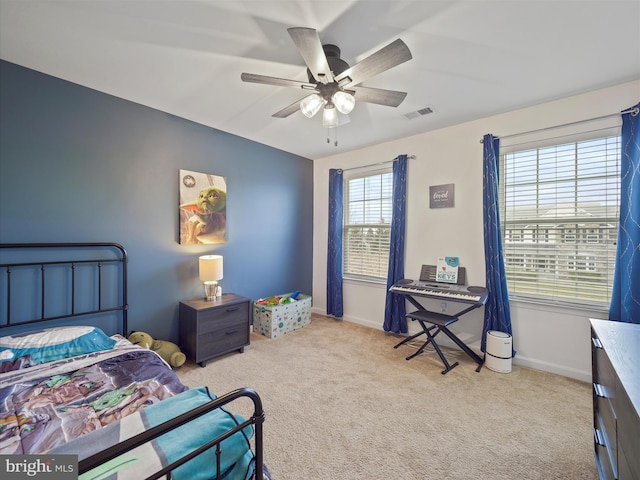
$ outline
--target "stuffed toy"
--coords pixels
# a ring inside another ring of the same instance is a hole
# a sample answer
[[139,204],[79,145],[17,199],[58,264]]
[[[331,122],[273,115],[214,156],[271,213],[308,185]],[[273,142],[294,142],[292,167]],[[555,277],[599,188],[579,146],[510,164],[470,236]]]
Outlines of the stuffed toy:
[[147,349],[154,351],[158,354],[170,365],[174,368],[178,368],[184,364],[186,360],[186,356],[177,345],[171,342],[160,340],[154,340],[150,334],[143,332],[133,332],[127,339],[132,343]]

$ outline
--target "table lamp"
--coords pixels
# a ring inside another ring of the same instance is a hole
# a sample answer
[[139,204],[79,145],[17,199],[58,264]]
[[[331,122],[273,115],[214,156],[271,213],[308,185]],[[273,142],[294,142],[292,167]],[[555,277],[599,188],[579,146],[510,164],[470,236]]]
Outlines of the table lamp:
[[220,255],[205,255],[199,257],[199,274],[200,280],[204,282],[205,296],[205,300],[210,301],[221,296],[221,289],[218,285],[218,280],[223,279],[223,257]]

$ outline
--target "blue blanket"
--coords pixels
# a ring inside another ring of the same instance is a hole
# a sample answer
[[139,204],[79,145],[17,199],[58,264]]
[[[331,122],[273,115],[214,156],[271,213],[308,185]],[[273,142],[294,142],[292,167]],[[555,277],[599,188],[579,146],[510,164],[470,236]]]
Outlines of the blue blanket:
[[[221,407],[152,441],[114,459],[80,476],[81,480],[96,480],[109,479],[118,480],[133,479],[138,480],[159,470],[244,421],[244,417],[233,415]],[[204,386],[196,389],[189,390],[139,411],[103,428],[54,449],[50,453],[61,453],[79,454],[79,461],[103,449],[108,445],[113,445],[210,401],[215,398]],[[253,429],[249,426],[221,442],[222,455],[220,461],[221,480],[248,480],[253,472],[253,455],[249,441],[253,434]],[[214,447],[203,453],[180,467],[173,472],[172,479],[196,480],[215,479],[217,463]]]

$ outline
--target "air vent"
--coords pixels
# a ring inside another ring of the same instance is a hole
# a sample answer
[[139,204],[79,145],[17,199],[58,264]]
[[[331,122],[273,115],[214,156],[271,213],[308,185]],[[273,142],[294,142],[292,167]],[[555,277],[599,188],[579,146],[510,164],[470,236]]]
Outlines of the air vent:
[[407,119],[412,119],[416,118],[433,113],[434,111],[432,107],[427,106],[416,111],[411,112],[404,115]]

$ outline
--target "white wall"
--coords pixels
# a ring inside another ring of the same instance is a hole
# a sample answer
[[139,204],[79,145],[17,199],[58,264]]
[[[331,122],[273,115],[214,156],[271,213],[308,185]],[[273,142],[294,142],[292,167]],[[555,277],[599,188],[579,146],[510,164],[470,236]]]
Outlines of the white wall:
[[[400,154],[416,155],[408,164],[407,240],[406,244],[405,277],[418,279],[422,264],[434,264],[438,256],[451,255],[460,257],[461,265],[467,268],[468,284],[485,285],[482,207],[482,145],[479,140],[487,133],[503,136],[610,115],[636,104],[640,99],[640,80],[629,83],[470,122],[314,161],[314,251],[313,310],[319,313],[326,313],[326,264],[328,185],[329,168],[349,168],[392,160]],[[591,379],[591,366],[588,317],[605,318],[606,311],[570,310],[551,306],[512,302],[511,308],[514,346],[517,352],[513,362],[587,381]],[[382,329],[384,316],[385,290],[383,286],[346,281],[344,287],[344,320]],[[479,354],[484,311],[479,309],[462,317],[451,328]],[[429,209],[429,186],[455,183],[455,208]],[[448,302],[447,312],[459,311],[461,303]],[[426,306],[440,311],[440,302],[426,302]],[[398,340],[390,335],[389,348]],[[412,121],[429,122],[429,116]],[[418,331],[410,322],[410,332]]]

